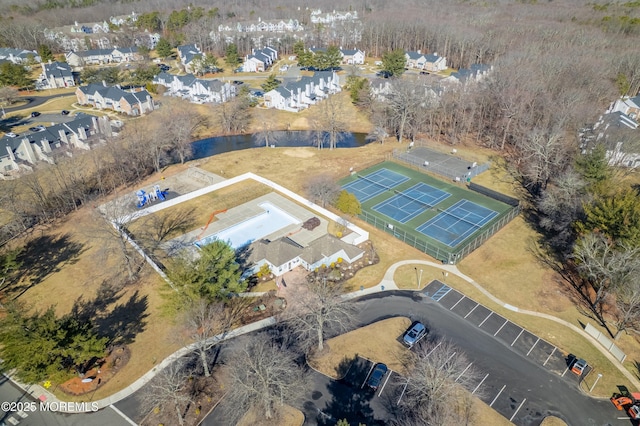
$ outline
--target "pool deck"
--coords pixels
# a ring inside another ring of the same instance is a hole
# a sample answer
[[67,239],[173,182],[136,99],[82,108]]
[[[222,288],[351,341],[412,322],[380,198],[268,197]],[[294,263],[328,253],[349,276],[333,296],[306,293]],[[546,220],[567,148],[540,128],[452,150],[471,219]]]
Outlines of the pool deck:
[[[166,248],[170,253],[185,247],[193,246],[198,236],[202,239],[249,219],[264,213],[266,211],[259,205],[267,201],[300,221],[300,223],[288,225],[262,238],[272,241],[285,236],[301,246],[306,247],[311,242],[327,234],[328,221],[276,192],[272,192],[230,209],[225,212],[216,215],[216,220],[210,224],[204,233],[202,228],[197,228],[168,242]],[[320,220],[320,225],[311,231],[300,228],[303,222],[317,216]]]

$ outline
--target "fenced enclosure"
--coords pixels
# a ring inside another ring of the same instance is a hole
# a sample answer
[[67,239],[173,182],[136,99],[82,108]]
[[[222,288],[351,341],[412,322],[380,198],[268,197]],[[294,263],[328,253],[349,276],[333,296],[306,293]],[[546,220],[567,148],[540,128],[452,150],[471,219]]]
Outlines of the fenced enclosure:
[[465,160],[450,154],[445,154],[428,148],[423,146],[417,146],[406,150],[396,149],[393,150],[392,157],[397,160],[408,164],[414,168],[419,170],[432,172],[439,175],[454,181],[462,181],[477,176],[490,168],[490,163],[479,164]]

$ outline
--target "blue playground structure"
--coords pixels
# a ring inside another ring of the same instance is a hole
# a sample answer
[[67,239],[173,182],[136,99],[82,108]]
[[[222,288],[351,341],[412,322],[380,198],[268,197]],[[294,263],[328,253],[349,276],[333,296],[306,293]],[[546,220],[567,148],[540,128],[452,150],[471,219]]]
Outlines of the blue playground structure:
[[155,185],[152,190],[148,193],[141,189],[136,192],[136,196],[138,197],[138,202],[137,207],[141,208],[150,203],[158,200],[163,201],[166,199],[167,191],[162,191],[159,185]]

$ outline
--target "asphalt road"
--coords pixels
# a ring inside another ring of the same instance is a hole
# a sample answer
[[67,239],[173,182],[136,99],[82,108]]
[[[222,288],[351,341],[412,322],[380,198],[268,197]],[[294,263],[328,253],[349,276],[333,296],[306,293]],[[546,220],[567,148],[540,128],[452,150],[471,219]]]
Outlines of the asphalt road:
[[490,403],[499,392],[501,386],[505,384],[505,390],[499,397],[508,404],[521,401],[526,397],[526,411],[520,411],[513,421],[517,425],[538,425],[543,418],[549,415],[554,415],[561,418],[570,425],[580,426],[595,425],[617,425],[632,424],[627,420],[618,420],[624,414],[615,410],[608,400],[599,400],[588,397],[579,390],[574,377],[570,376],[561,377],[537,365],[500,341],[429,298],[423,298],[418,301],[399,291],[396,295],[380,294],[369,296],[356,303],[360,311],[359,320],[362,325],[399,315],[405,315],[414,320],[419,320],[425,323],[431,334],[436,334],[450,341],[463,351],[476,369],[490,377],[478,390],[485,401]]
[[[55,412],[43,410],[40,403],[15,385],[4,376],[0,376],[0,403],[14,403],[12,408],[22,408],[22,410],[7,411],[4,409],[0,413],[0,425],[41,426],[128,426],[131,424],[111,408],[106,408],[97,412],[88,414],[63,414]],[[5,408],[6,404],[1,405]]]
[[16,107],[4,108],[5,113],[7,113],[24,109],[29,109],[34,108],[43,104],[47,101],[54,98],[69,96],[73,96],[73,93],[65,93],[61,94],[47,96],[29,96],[21,97],[21,100],[26,100],[28,104],[21,105]]

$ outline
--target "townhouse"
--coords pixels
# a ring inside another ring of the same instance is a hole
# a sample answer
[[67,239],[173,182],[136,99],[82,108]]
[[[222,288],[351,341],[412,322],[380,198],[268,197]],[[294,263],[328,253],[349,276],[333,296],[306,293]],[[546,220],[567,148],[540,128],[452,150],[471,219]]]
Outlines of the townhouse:
[[100,109],[108,109],[131,116],[137,116],[146,114],[154,110],[154,105],[152,97],[146,90],[134,91],[126,91],[117,86],[109,86],[98,84],[90,84],[90,85],[78,87],[76,93],[78,103],[82,105],[90,105],[95,108]]
[[324,71],[320,72],[315,72],[313,76],[306,76],[297,81],[283,84],[272,90],[264,94],[264,103],[267,108],[272,108],[295,112],[301,111],[333,94],[340,92],[341,90],[338,76],[335,71]]
[[167,88],[166,96],[172,96],[184,99],[194,103],[224,103],[236,95],[236,86],[228,82],[224,82],[218,79],[200,79],[191,74],[184,76],[173,75],[164,72],[159,74],[154,79],[152,83]]

